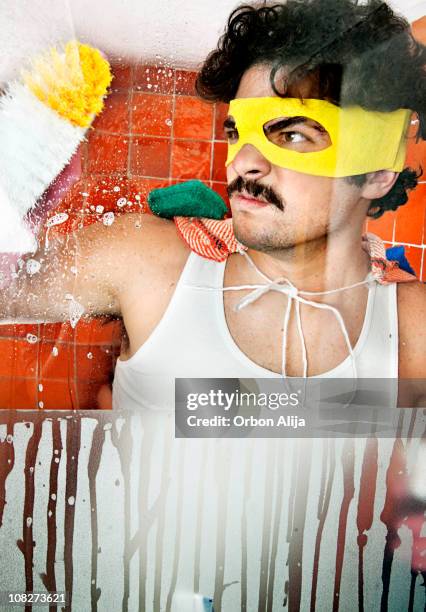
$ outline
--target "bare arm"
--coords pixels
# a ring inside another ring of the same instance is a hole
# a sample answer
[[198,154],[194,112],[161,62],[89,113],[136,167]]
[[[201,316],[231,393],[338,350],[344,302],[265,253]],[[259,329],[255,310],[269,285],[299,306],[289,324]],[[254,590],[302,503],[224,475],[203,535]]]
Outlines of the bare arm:
[[157,258],[152,256],[153,248],[165,252],[165,243],[170,240],[171,233],[176,234],[172,223],[146,215],[128,214],[116,219],[110,227],[97,223],[76,233],[50,241],[48,248],[44,247],[34,255],[23,258],[24,263],[12,283],[2,293],[0,300],[0,319],[7,320],[56,322],[69,320],[73,317],[101,315],[121,315],[122,300],[143,275],[146,266],[154,266]]
[[426,328],[425,324],[426,318],[426,285],[416,282],[398,285],[398,311],[399,333],[399,379],[412,379],[408,387],[411,397],[400,397],[400,405],[417,407],[426,406]]

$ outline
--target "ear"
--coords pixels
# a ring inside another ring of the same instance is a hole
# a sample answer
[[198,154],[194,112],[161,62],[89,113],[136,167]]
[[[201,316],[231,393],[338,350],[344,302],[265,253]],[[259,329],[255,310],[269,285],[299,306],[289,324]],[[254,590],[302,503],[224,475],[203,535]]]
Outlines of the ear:
[[371,173],[368,173],[365,183],[362,187],[361,196],[368,200],[372,200],[380,198],[386,195],[392,188],[400,174],[395,172],[386,170],[382,170]]

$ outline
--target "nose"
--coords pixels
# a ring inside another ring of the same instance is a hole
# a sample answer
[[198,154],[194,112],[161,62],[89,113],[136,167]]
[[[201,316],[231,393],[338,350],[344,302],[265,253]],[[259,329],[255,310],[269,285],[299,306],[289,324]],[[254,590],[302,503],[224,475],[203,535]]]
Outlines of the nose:
[[260,152],[257,148],[250,144],[245,144],[238,152],[228,168],[232,169],[237,175],[243,178],[253,180],[258,180],[269,174],[271,170],[271,164]]

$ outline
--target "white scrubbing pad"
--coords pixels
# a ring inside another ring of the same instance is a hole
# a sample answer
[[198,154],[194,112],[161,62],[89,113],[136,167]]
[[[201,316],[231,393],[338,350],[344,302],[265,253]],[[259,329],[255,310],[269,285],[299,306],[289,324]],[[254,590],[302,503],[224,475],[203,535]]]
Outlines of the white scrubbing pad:
[[[0,98],[0,141],[2,145],[2,154],[0,164],[0,185],[5,193],[9,204],[23,217],[49,186],[53,178],[59,174],[72,157],[84,136],[86,128],[76,126],[59,115],[48,106],[42,103],[24,84],[17,82],[10,85],[5,95]],[[3,215],[3,202],[1,202],[0,215]],[[1,222],[0,228],[4,228],[5,223]]]
[[5,192],[0,185],[0,252],[5,253],[22,253],[35,252],[37,246],[37,242],[34,236],[25,223],[20,214],[11,204]]

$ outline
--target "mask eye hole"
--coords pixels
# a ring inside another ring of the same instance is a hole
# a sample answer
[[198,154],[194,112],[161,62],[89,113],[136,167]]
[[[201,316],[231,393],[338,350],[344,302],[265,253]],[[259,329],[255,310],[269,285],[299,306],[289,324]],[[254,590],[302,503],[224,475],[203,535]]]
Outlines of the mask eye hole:
[[267,139],[272,143],[281,148],[292,150],[302,153],[314,152],[323,150],[331,146],[331,139],[327,131],[322,125],[310,118],[301,116],[295,117],[280,117],[269,121],[263,125],[263,131]]
[[229,116],[224,122],[223,127],[225,135],[226,141],[227,139],[228,144],[235,144],[238,142],[239,136],[235,121],[233,117]]

